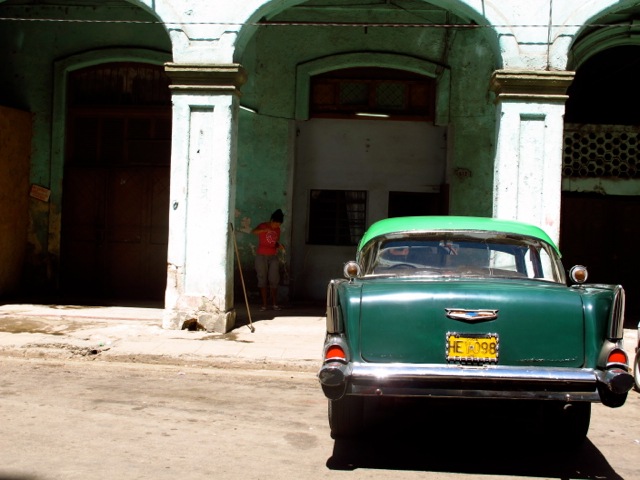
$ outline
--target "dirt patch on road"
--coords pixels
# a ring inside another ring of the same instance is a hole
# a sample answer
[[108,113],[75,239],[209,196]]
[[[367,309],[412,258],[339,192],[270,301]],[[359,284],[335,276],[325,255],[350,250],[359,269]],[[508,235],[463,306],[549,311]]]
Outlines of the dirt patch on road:
[[[23,333],[39,333],[53,335],[62,335],[79,330],[86,327],[86,322],[82,323],[67,319],[63,319],[54,321],[49,319],[45,320],[41,320],[35,317],[15,317],[11,318],[3,318],[0,324],[0,332],[16,334]],[[106,326],[106,323],[99,324],[94,322],[95,327]]]
[[34,343],[25,345],[21,347],[0,347],[0,357],[11,357],[57,361],[62,360],[68,361],[117,363],[186,366],[197,368],[214,368],[228,370],[284,371],[316,373],[320,365],[317,361],[298,360],[292,361],[264,359],[260,360],[241,359],[223,356],[207,357],[187,355],[174,356],[170,355],[119,353],[107,346],[85,347],[62,342],[60,343]]

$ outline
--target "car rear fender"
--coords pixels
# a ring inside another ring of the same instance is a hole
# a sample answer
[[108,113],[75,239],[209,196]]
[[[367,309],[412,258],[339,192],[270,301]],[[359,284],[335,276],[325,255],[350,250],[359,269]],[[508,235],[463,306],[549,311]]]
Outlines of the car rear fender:
[[609,316],[608,333],[608,338],[611,340],[621,340],[624,335],[625,301],[626,303],[625,292],[621,285],[616,285],[613,289],[613,299]]
[[339,301],[338,286],[347,281],[340,279],[334,279],[329,282],[327,289],[326,320],[326,329],[328,334],[340,333],[344,331],[343,317]]
[[573,287],[582,297],[585,320],[585,348],[586,354],[585,365],[592,367],[605,368],[607,363],[606,359],[614,345],[623,338],[624,330],[623,331],[625,303],[625,291],[620,285],[587,284]]
[[601,335],[610,340],[615,341],[623,338],[624,334],[625,300],[625,291],[621,285],[588,284],[572,287],[582,293],[585,309],[586,316],[594,316],[593,320],[599,322],[601,325],[596,325],[595,329],[605,328]]
[[608,315],[604,316],[606,322],[603,340],[598,351],[596,376],[598,383],[598,390],[601,401],[604,405],[615,408],[623,405],[626,399],[627,393],[633,386],[633,377],[630,372],[628,357],[623,345],[625,306],[625,292],[621,285],[588,285],[586,290],[600,291],[594,296],[600,300],[592,304],[592,311],[597,311],[600,305],[604,310],[603,298],[607,300]]
[[356,281],[339,280],[331,280],[328,285],[327,294],[326,328],[328,334],[346,334],[350,342],[354,342],[357,338],[358,324],[360,317],[362,290],[362,282]]

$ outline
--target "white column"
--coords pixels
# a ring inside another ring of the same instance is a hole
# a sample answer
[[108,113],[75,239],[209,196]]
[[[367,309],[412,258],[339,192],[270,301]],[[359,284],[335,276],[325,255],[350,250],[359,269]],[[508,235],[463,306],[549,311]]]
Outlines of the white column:
[[238,65],[188,65],[166,64],[166,70],[172,82],[173,119],[168,256],[168,271],[163,328],[180,329],[186,322],[195,321],[208,330],[226,333],[234,327],[233,290],[234,249],[230,229],[235,203],[237,120],[239,87],[245,80],[244,70]]
[[518,220],[539,226],[557,243],[559,238],[564,114],[567,89],[573,78],[574,72],[564,72],[496,71],[492,80],[492,89],[496,92],[497,114],[497,135],[493,195],[493,214],[495,218]]

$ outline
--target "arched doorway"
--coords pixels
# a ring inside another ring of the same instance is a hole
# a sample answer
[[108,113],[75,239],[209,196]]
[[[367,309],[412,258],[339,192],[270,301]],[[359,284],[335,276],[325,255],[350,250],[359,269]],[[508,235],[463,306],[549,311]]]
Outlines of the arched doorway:
[[[238,156],[236,216],[241,232],[249,233],[252,227],[277,208],[285,209],[283,233],[289,264],[281,294],[292,301],[325,299],[327,281],[341,275],[342,262],[353,257],[358,234],[375,220],[392,215],[424,213],[427,204],[439,213],[490,215],[492,207],[493,147],[496,132],[495,105],[488,89],[492,74],[501,63],[498,38],[493,28],[474,28],[487,21],[458,2],[441,5],[414,0],[400,5],[392,4],[340,5],[336,2],[305,2],[286,5],[269,2],[252,17],[260,24],[240,33],[234,58],[248,71],[248,82],[243,86],[238,126]],[[432,111],[430,120],[413,117],[393,118],[398,112],[363,111],[363,100],[370,92],[391,94],[376,106],[397,107],[395,94],[407,92],[406,85],[415,80],[432,82],[428,97]],[[313,81],[318,79],[338,85],[337,101],[324,99],[320,91],[311,93]],[[238,239],[243,264],[253,265],[254,238],[241,234]],[[333,212],[328,221],[315,222],[328,211]],[[326,109],[310,114],[311,107]],[[325,244],[332,237],[339,244]],[[389,117],[370,116],[379,112]],[[426,28],[414,28],[417,21]]]
[[78,298],[88,301],[162,301],[166,284],[166,264],[168,229],[169,174],[171,133],[171,104],[167,78],[162,67],[150,64],[118,62],[98,65],[73,72],[69,75],[67,90],[67,123],[62,212],[61,261],[61,289],[65,297]]
[[564,137],[563,188],[560,242],[567,268],[576,263],[585,264],[590,270],[590,281],[598,283],[621,283],[627,292],[627,325],[636,326],[640,313],[640,284],[635,273],[635,240],[640,234],[640,225],[636,220],[640,215],[640,121],[638,114],[640,101],[636,86],[640,73],[640,46],[624,45],[605,49],[590,57],[578,67],[575,79],[568,92],[569,98],[566,108]]

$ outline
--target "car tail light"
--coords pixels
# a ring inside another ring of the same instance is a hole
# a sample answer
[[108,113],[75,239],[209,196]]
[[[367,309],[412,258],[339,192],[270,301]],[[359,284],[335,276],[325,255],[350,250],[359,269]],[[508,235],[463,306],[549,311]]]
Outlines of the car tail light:
[[628,364],[628,358],[625,351],[620,349],[613,349],[609,354],[607,360],[607,364]]
[[341,347],[337,345],[333,345],[329,347],[328,347],[325,354],[325,360],[335,359],[339,359],[346,360],[346,354],[342,347]]

